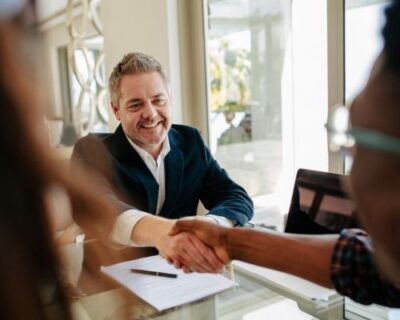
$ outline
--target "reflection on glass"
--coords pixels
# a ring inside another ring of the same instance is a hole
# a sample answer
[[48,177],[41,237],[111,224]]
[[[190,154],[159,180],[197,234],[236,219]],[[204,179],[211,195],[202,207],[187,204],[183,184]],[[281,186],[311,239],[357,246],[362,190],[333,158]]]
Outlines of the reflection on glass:
[[[321,232],[321,234],[324,229],[326,233],[337,232],[345,228],[355,226],[356,206],[353,200],[348,199],[346,194],[324,190],[323,187],[315,190],[304,187],[298,187],[299,197],[299,208],[301,212],[296,213],[298,216],[302,215],[303,223],[308,222],[308,225],[315,224],[323,228],[315,227],[316,233]],[[299,222],[299,229],[302,226]]]
[[256,196],[274,193],[282,165],[282,124],[281,99],[284,58],[288,50],[287,44],[290,30],[290,0],[257,1],[253,0],[209,0],[208,5],[208,33],[207,38],[208,72],[210,100],[209,107],[210,129],[210,146],[217,160],[228,171],[232,178],[244,187],[251,196]]

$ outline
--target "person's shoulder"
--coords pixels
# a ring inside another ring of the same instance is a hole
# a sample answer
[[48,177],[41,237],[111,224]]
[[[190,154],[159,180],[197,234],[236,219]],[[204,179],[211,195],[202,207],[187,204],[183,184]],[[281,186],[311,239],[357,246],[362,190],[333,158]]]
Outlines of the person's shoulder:
[[100,141],[106,141],[110,139],[112,137],[113,133],[90,133],[86,136],[89,137],[91,137],[96,139]]
[[169,132],[169,138],[175,139],[179,141],[188,139],[192,139],[196,136],[200,135],[198,130],[196,128],[185,125],[183,125],[173,124]]
[[195,128],[190,126],[177,124],[173,124],[171,127],[170,131],[173,133],[178,134],[197,134],[198,132],[199,131]]
[[107,149],[106,148],[112,135],[111,133],[90,133],[85,136],[78,139],[74,146],[74,153],[83,153],[88,155],[93,154],[105,154]]
[[185,125],[181,125],[173,124],[170,130],[168,135],[171,142],[177,144],[178,144],[183,147],[184,145],[193,146],[193,143],[201,141],[201,136],[199,132],[196,128]]
[[109,139],[111,134],[109,133],[90,133],[80,138],[75,142],[74,146],[75,148],[78,147],[85,145],[96,145],[101,144],[105,142]]

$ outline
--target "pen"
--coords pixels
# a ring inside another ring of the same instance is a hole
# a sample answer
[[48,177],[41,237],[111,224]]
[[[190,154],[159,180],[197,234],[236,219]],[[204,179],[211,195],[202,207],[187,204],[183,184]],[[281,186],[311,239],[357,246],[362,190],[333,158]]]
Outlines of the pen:
[[130,269],[131,272],[136,273],[150,275],[166,277],[173,278],[177,278],[177,274],[161,272],[153,271],[138,269]]

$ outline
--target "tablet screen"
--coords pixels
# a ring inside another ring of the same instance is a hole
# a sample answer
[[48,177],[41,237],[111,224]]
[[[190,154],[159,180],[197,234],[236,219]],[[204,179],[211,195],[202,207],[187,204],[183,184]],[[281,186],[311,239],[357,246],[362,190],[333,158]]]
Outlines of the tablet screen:
[[350,228],[359,226],[356,219],[356,205],[347,195],[341,184],[341,179],[347,179],[346,176],[335,174],[303,169],[299,169],[296,179],[290,209],[288,215],[285,231],[292,233],[317,234],[332,233],[338,233],[344,228]]

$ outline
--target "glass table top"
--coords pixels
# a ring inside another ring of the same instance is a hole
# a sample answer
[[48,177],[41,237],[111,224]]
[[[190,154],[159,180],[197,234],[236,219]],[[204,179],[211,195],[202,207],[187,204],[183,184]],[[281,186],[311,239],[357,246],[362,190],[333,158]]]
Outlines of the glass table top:
[[[335,294],[326,301],[313,301],[305,299],[301,294],[297,295],[291,291],[285,291],[280,287],[255,277],[250,273],[234,268],[232,272],[223,274],[238,283],[237,287],[195,302],[168,310],[161,313],[123,288],[112,289],[82,298],[77,302],[73,303],[73,312],[76,319],[157,319],[161,320],[176,319],[188,320],[193,319],[217,319],[221,320],[236,319],[250,320],[257,319],[343,319],[343,300],[339,295]],[[173,294],[173,287],[170,292]]]

